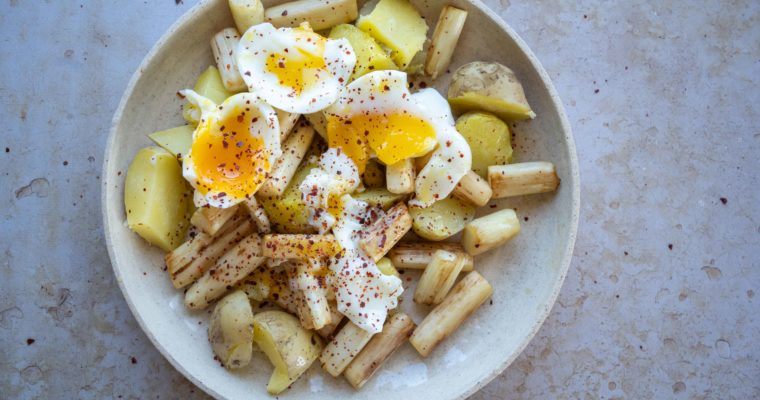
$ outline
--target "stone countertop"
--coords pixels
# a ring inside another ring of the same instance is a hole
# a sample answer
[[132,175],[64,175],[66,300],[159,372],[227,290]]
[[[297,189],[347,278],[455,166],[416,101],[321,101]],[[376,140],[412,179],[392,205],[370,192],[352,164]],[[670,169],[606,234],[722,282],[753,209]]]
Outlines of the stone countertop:
[[[760,3],[750,1],[710,2],[647,1],[643,2],[488,0],[487,4],[504,17],[539,56],[561,95],[574,130],[583,181],[581,220],[573,263],[557,303],[539,333],[514,364],[472,398],[751,398],[760,396],[760,310],[755,292],[760,292],[760,50]],[[49,1],[8,0],[0,3],[0,112],[5,130],[0,139],[0,270],[0,393],[6,398],[204,398],[203,394],[169,365],[137,326],[116,284],[103,241],[100,208],[100,176],[103,150],[112,115],[130,76],[153,43],[194,1]]]

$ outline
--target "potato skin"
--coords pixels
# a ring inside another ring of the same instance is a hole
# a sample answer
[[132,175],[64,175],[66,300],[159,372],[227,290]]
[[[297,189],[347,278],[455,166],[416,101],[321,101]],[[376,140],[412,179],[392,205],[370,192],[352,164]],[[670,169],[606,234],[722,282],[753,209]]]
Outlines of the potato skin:
[[273,310],[259,313],[254,316],[254,340],[266,355],[275,367],[267,387],[268,393],[277,394],[284,390],[304,373],[319,356],[322,350],[322,340],[317,334],[302,327],[298,319],[292,315],[282,311]]
[[153,146],[141,149],[136,155],[129,167],[125,181],[124,200],[128,226],[151,244],[155,245],[168,252],[173,250],[184,241],[189,222],[189,210],[192,206],[192,197],[190,189],[183,177],[180,165],[174,155],[159,147]]
[[466,224],[474,218],[475,212],[475,208],[455,198],[446,198],[426,208],[416,207],[410,207],[409,211],[413,219],[412,227],[415,233],[421,237],[428,240],[437,241],[443,240],[454,235],[463,229]]
[[247,294],[241,290],[236,290],[225,297],[217,303],[210,318],[208,331],[209,341],[214,352],[227,369],[241,368],[249,364],[252,356],[253,332],[253,313]]
[[453,111],[458,114],[478,110],[491,112],[506,120],[521,120],[534,118],[535,114],[532,110],[525,96],[523,87],[512,70],[501,64],[494,62],[474,62],[464,65],[455,71],[448,90],[448,98]]
[[485,179],[488,174],[488,167],[492,165],[503,165],[511,162],[513,150],[511,146],[511,134],[508,125],[493,114],[482,112],[470,112],[459,117],[456,122],[456,129],[466,140],[470,146],[472,153],[472,170]]

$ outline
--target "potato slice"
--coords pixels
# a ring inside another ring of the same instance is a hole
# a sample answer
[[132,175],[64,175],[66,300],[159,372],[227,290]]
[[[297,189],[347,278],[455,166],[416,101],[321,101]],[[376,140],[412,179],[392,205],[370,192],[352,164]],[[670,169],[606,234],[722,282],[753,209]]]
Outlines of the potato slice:
[[153,146],[139,150],[129,167],[125,181],[125,193],[124,198],[128,226],[151,244],[155,245],[166,251],[171,251],[183,243],[189,223],[189,212],[192,197],[190,189],[182,175],[181,167],[173,154],[161,148]]
[[387,211],[387,210],[400,201],[404,200],[407,196],[403,194],[397,194],[391,193],[385,189],[368,189],[363,192],[352,195],[354,199],[366,202],[371,206],[380,207]]
[[284,193],[279,198],[274,196],[257,196],[258,201],[263,207],[270,220],[272,230],[276,232],[289,233],[296,233],[313,232],[314,228],[308,224],[308,212],[300,190],[300,185],[307,176],[315,164],[309,164],[299,168],[294,175]]
[[497,115],[501,118],[507,120],[521,120],[534,118],[535,114],[532,110],[525,96],[523,88],[512,70],[496,62],[472,62],[461,67],[454,73],[448,91],[448,99],[453,111],[458,114],[470,111],[487,111]]
[[406,68],[418,52],[422,51],[426,38],[428,27],[425,21],[411,3],[407,0],[380,0],[372,11],[367,15],[361,15],[355,26],[366,32],[379,42],[392,50],[391,57],[397,66],[402,69]]
[[241,368],[249,364],[252,356],[253,334],[253,313],[249,300],[244,291],[238,290],[231,293],[218,302],[210,318],[208,331],[209,341],[214,352],[227,369]]
[[437,202],[426,208],[416,207],[410,207],[409,211],[413,219],[413,223],[412,227],[415,233],[421,237],[429,240],[438,241],[451,237],[463,229],[466,224],[474,218],[476,209],[456,198],[447,198]]
[[472,112],[463,115],[456,120],[456,129],[466,140],[470,146],[472,154],[472,170],[483,178],[487,178],[489,165],[502,165],[510,163],[512,159],[513,150],[511,146],[511,135],[508,125],[493,114],[482,112]]
[[186,125],[177,127],[155,132],[147,136],[153,141],[153,142],[173,154],[179,161],[186,154],[189,152],[192,142],[192,137],[194,130],[193,126]]
[[341,24],[332,28],[329,35],[330,39],[346,38],[355,52],[357,61],[352,75],[350,79],[352,80],[373,71],[382,70],[397,70],[398,68],[388,55],[376,41],[367,33],[353,25],[347,24]]
[[[216,104],[221,104],[227,98],[235,93],[227,90],[224,86],[220,72],[215,66],[209,66],[198,78],[194,87],[195,92],[211,100]],[[187,122],[193,126],[197,125],[201,114],[200,110],[194,105],[187,101],[183,107],[183,117]]]
[[254,340],[259,347],[267,356],[275,368],[267,386],[267,391],[274,395],[279,394],[302,375],[320,355],[322,348],[322,339],[315,333],[304,329],[297,318],[283,311],[265,311],[257,314],[253,317],[254,335]]

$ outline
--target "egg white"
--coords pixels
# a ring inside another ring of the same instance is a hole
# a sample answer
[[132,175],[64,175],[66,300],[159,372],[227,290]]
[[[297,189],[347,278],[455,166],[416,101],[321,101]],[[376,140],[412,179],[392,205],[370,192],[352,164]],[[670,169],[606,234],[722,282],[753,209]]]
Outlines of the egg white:
[[[267,22],[252,27],[243,34],[237,50],[237,59],[240,72],[250,91],[272,106],[289,112],[305,114],[322,110],[334,102],[347,82],[356,63],[356,56],[347,39],[326,39],[310,31],[309,27],[289,28],[276,28]],[[324,59],[325,67],[313,71],[316,82],[307,86],[299,93],[291,87],[281,84],[277,75],[268,71],[266,63],[269,56],[276,55],[285,56],[286,60],[298,58],[300,51],[320,56]]]
[[[274,109],[250,93],[241,93],[231,96],[219,105],[191,90],[184,90],[180,92],[192,104],[201,110],[201,119],[193,134],[194,143],[201,135],[207,134],[207,122],[215,123],[228,120],[236,110],[249,109],[250,114],[258,118],[250,125],[249,133],[252,137],[262,139],[264,155],[270,168],[281,154],[279,127],[278,117]],[[192,149],[183,158],[183,177],[195,188],[194,201],[197,206],[206,205],[219,208],[226,208],[236,205],[255,193],[255,190],[240,197],[233,196],[218,190],[208,190],[204,194],[199,188],[199,183],[202,177],[197,172]],[[263,170],[261,174],[267,174],[270,170]]]

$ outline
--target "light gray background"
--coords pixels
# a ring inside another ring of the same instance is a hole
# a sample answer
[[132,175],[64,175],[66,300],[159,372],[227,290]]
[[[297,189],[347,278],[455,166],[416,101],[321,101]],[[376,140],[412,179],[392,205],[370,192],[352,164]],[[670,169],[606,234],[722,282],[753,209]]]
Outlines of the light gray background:
[[[760,200],[760,3],[752,1],[648,1],[644,2],[488,0],[487,4],[503,16],[533,49],[551,76],[563,100],[575,133],[583,183],[581,221],[575,256],[559,300],[540,332],[515,363],[473,398],[750,398],[760,396],[760,307]],[[167,363],[138,328],[115,282],[103,240],[99,200],[102,155],[112,115],[131,74],[155,41],[195,1],[63,1],[1,0],[0,5],[0,200],[0,398],[201,398],[205,397]]]

